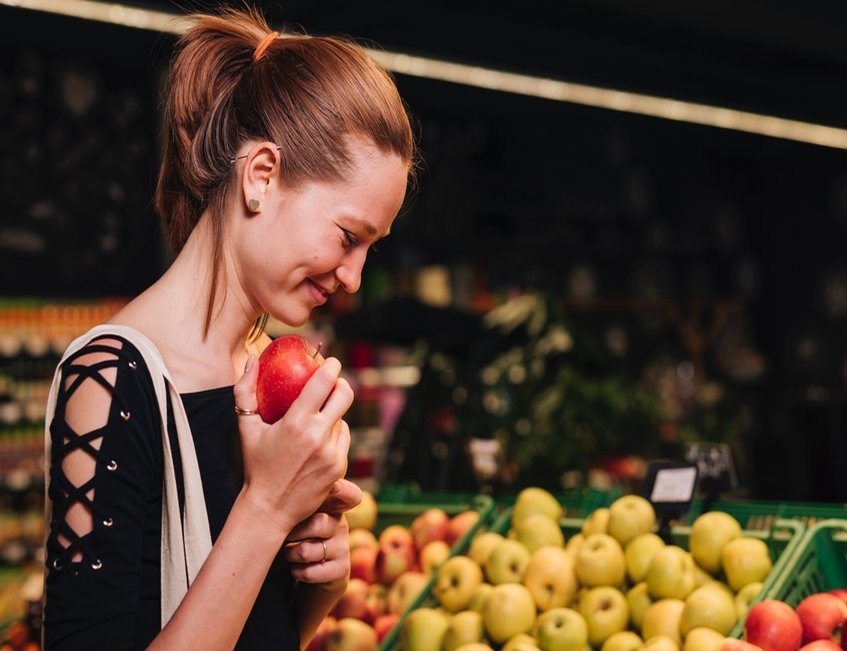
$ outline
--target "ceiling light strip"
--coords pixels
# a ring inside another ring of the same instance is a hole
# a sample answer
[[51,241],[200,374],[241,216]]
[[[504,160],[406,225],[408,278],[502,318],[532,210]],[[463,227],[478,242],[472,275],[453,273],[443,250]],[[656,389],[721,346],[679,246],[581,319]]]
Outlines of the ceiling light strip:
[[[373,49],[369,52],[383,66],[395,73],[533,97],[743,132],[770,137],[847,150],[847,129],[839,128],[715,106],[508,72],[400,53]],[[36,10],[130,27],[168,33],[179,34],[185,29],[184,17],[177,14],[139,8],[120,3],[91,0],[0,0],[0,5]]]

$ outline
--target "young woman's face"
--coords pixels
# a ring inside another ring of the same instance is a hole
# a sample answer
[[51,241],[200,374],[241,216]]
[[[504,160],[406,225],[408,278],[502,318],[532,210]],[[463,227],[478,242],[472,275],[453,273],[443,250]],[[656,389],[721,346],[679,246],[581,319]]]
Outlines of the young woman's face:
[[336,182],[310,182],[294,189],[272,183],[263,197],[260,212],[249,218],[236,260],[237,279],[254,307],[291,326],[299,326],[307,321],[312,310],[326,302],[331,293],[340,290],[352,293],[359,289],[362,270],[368,252],[375,242],[387,235],[405,197],[408,168],[398,155],[382,153],[371,144],[357,143],[352,148],[353,167],[346,179]]

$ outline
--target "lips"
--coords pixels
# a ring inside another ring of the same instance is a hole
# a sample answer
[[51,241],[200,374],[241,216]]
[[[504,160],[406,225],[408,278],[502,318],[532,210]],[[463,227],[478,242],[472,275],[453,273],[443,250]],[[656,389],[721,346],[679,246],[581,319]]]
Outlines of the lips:
[[309,281],[308,284],[311,293],[314,299],[318,304],[322,304],[326,302],[328,297],[331,292],[325,289],[313,281]]

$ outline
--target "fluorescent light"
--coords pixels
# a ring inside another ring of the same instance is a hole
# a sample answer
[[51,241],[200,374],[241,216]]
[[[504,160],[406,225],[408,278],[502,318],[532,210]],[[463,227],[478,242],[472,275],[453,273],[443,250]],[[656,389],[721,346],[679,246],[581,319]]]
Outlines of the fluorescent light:
[[[723,107],[569,82],[555,79],[506,72],[488,68],[381,50],[370,50],[370,54],[383,66],[394,73],[442,81],[502,92],[725,129],[839,149],[847,149],[847,129],[840,128]],[[179,34],[185,27],[184,17],[178,14],[139,8],[127,4],[89,0],[0,0],[0,5],[36,10],[130,27],[168,33]]]

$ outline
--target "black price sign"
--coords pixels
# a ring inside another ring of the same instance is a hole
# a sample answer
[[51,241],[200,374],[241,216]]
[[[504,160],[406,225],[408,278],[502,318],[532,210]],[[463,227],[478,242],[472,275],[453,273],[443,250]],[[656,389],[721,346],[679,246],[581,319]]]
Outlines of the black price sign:
[[701,490],[706,493],[713,494],[734,490],[737,486],[737,477],[730,447],[725,443],[693,443],[688,446],[685,455],[686,460],[697,466]]

